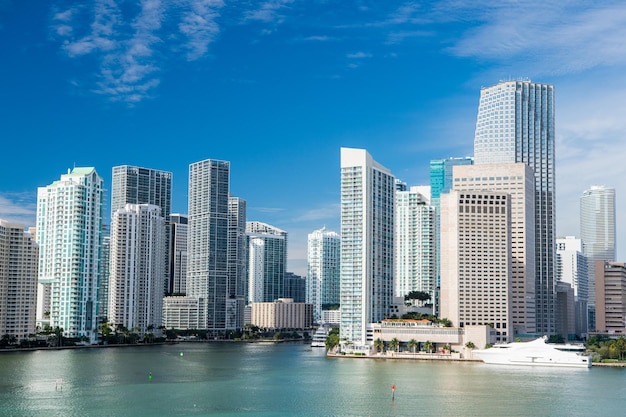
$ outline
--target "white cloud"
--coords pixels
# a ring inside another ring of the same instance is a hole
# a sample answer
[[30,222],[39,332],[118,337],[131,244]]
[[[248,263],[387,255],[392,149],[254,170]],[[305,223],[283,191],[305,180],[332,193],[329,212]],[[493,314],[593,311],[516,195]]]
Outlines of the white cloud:
[[264,2],[257,9],[248,11],[244,13],[244,22],[251,21],[259,21],[267,23],[282,23],[284,16],[279,12],[293,2],[293,0],[270,0]]
[[189,0],[189,6],[191,9],[183,14],[182,21],[179,25],[179,29],[188,39],[186,46],[188,51],[187,56],[187,60],[195,60],[205,55],[208,49],[208,45],[213,42],[219,33],[219,27],[216,20],[219,15],[216,10],[224,6],[222,0],[202,0],[204,1]]
[[11,222],[20,223],[26,226],[26,227],[35,225],[36,215],[36,197],[31,193],[2,193],[0,196],[0,218]]
[[372,56],[372,54],[360,51],[358,52],[347,54],[347,58],[352,59],[358,59],[371,58]]

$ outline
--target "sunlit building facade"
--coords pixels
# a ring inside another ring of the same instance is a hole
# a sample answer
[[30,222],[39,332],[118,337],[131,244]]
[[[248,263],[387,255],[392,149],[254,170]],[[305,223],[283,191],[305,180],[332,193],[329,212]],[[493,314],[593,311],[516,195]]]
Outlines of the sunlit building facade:
[[320,322],[322,318],[322,311],[325,306],[336,306],[340,304],[340,237],[336,232],[328,230],[325,227],[308,234],[307,255],[307,279],[306,302],[313,305],[314,319],[316,322]]

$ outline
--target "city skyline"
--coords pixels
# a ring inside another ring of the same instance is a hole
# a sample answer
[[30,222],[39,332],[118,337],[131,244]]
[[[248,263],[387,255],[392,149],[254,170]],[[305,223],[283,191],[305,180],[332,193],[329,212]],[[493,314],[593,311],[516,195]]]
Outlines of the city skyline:
[[[626,7],[618,1],[590,7],[585,2],[491,5],[487,2],[437,2],[425,6],[412,1],[394,5],[347,2],[334,6],[297,1],[273,1],[253,3],[181,2],[176,11],[162,2],[143,2],[144,9],[116,6],[116,1],[87,3],[78,7],[64,0],[47,9],[26,2],[5,1],[0,4],[0,49],[9,64],[0,68],[3,95],[0,100],[5,116],[0,132],[8,154],[17,156],[1,166],[0,218],[35,226],[36,190],[72,166],[93,166],[103,176],[106,202],[111,203],[111,167],[125,164],[172,172],[172,213],[186,213],[188,164],[208,158],[231,161],[231,192],[248,201],[248,217],[272,224],[290,233],[289,270],[306,275],[306,234],[323,226],[339,231],[339,147],[365,148],[407,185],[428,185],[430,159],[471,156],[480,89],[502,80],[524,78],[556,86],[556,236],[579,235],[578,201],[584,190],[596,184],[616,188],[618,261],[626,258],[626,220],[620,208],[626,188],[617,181],[626,175],[620,145],[626,131],[625,106]],[[193,14],[208,25],[190,30]],[[35,168],[23,169],[25,161]]]

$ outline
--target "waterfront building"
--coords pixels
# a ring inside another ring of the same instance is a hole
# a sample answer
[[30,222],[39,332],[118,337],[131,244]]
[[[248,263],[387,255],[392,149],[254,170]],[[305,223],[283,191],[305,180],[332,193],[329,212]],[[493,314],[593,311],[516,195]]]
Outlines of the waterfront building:
[[306,302],[311,303],[314,309],[314,321],[319,323],[322,319],[322,310],[331,306],[339,306],[340,302],[340,238],[338,234],[323,227],[308,234],[307,249],[307,281]]
[[512,280],[511,275],[511,204],[508,193],[492,191],[454,191],[441,195],[441,317],[449,319],[456,327],[490,325],[495,329],[497,342],[506,342],[512,340],[513,332],[511,309]]
[[[410,187],[409,191],[395,191],[395,232],[394,236],[395,254],[395,297],[403,297],[413,291],[425,292],[430,295],[433,302],[435,298],[435,289],[437,285],[437,262],[436,243],[437,239],[436,220],[436,208],[429,204],[431,194],[420,187]],[[428,193],[426,196],[421,191]]]
[[248,254],[249,258],[248,265],[248,303],[265,302],[271,302],[284,296],[284,278],[287,261],[287,232],[268,224],[256,221],[250,221],[245,224],[248,238]]
[[[171,200],[172,172],[127,165],[112,167],[111,209],[111,218],[116,210],[125,208],[126,204],[149,204],[158,206],[165,221],[165,244],[163,256],[165,259],[164,268],[169,268],[170,264],[169,259],[170,220]],[[172,284],[169,280],[169,274],[167,269],[165,270],[164,295],[172,292]]]
[[39,248],[32,234],[24,230],[24,225],[0,219],[0,337],[7,335],[14,337],[17,343],[35,333],[37,293],[38,253]]
[[583,249],[582,240],[570,235],[565,237],[557,239],[557,257],[556,259],[557,281],[570,285],[573,289],[574,303],[574,321],[575,333],[578,338],[585,338],[588,330],[587,323],[588,317],[587,312],[588,296],[588,261],[586,257],[582,252]]
[[313,306],[308,303],[298,303],[289,298],[280,298],[272,302],[255,302],[251,304],[251,324],[261,328],[274,329],[304,329],[312,327],[313,323]]
[[184,295],[186,292],[186,280],[188,255],[187,250],[188,228],[188,216],[184,214],[177,214],[170,214],[169,241],[169,254],[167,258],[170,265],[168,269],[169,275],[169,293],[173,295]]
[[453,170],[453,189],[459,191],[481,191],[485,190],[506,192],[510,195],[511,237],[511,285],[510,304],[512,324],[512,337],[533,338],[539,337],[536,332],[535,287],[535,183],[534,172],[529,166],[523,163],[512,163],[510,164],[496,164],[455,166]]
[[92,341],[97,340],[99,276],[100,270],[102,237],[103,201],[103,181],[93,167],[76,167],[51,184],[38,189],[37,216],[37,241],[40,246],[39,256],[37,318],[38,323],[63,328],[65,337],[86,337]]
[[230,322],[226,325],[230,328],[241,328],[245,325],[244,320],[244,307],[247,299],[248,279],[247,263],[248,261],[248,244],[246,230],[247,202],[244,199],[230,195],[229,200],[228,215],[229,219],[228,228],[228,281],[229,301],[231,314],[229,314]]
[[556,304],[555,255],[555,125],[554,86],[547,84],[534,83],[530,81],[504,81],[492,86],[481,89],[474,143],[474,165],[508,163],[524,163],[532,167],[535,177],[535,288],[537,333],[544,335],[555,334]]
[[125,208],[117,209],[113,214],[111,229],[111,262],[110,267],[108,320],[114,326],[121,325],[128,329],[137,329],[138,334],[145,334],[159,327],[162,322],[163,300],[163,284],[165,277],[164,257],[165,235],[165,221],[158,206],[147,204],[126,204]]
[[188,255],[186,289],[186,295],[198,299],[200,315],[196,328],[209,330],[214,333],[220,333],[227,329],[228,271],[228,212],[230,162],[208,159],[190,164],[189,173],[188,216]]
[[389,170],[374,160],[365,149],[341,148],[341,241],[340,264],[340,308],[341,312],[340,337],[358,346],[365,347],[371,343],[371,331],[368,338],[368,324],[384,319],[389,313],[389,308],[393,299],[394,246],[393,238],[394,224],[395,179]]
[[110,274],[110,230],[108,225],[103,225],[103,231],[100,268],[100,279],[98,301],[98,308],[99,322],[108,321],[109,284]]
[[595,274],[594,267],[596,261],[616,261],[616,253],[615,237],[616,233],[615,210],[615,189],[599,185],[601,186],[593,186],[589,189],[584,191],[580,199],[580,229],[583,246],[583,254],[588,258],[588,269],[589,313],[588,317],[590,330],[596,329],[595,324]]
[[622,262],[617,262],[597,260],[594,266],[596,289],[596,327],[595,331],[598,333],[619,336],[626,336],[626,264]]
[[167,329],[173,329],[186,330],[197,329],[198,324],[203,320],[205,313],[202,309],[204,304],[201,305],[198,298],[183,296],[168,296],[163,298],[163,316],[162,325]]
[[564,340],[576,340],[576,314],[576,305],[574,293],[574,290],[570,284],[565,282],[557,281],[557,285],[556,289],[557,295],[556,334],[562,336]]
[[303,277],[296,274],[292,272],[285,272],[284,279],[284,298],[288,298],[292,299],[297,303],[302,303],[306,302],[306,281]]

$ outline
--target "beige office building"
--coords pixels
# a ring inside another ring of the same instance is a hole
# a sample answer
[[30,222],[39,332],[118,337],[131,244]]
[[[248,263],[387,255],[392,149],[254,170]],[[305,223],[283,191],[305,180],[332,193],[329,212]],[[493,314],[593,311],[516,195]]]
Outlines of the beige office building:
[[521,163],[493,164],[458,166],[453,167],[453,182],[452,189],[460,191],[477,190],[486,190],[509,193],[510,197],[511,213],[511,275],[512,279],[511,304],[511,315],[513,326],[513,336],[522,338],[526,335],[533,338],[536,331],[535,276],[535,180],[532,168],[522,162]]
[[596,261],[594,266],[596,298],[596,331],[599,333],[607,333],[611,335],[626,335],[626,263],[621,262],[601,261]]
[[459,327],[489,325],[496,329],[496,342],[505,342],[512,339],[511,296],[512,287],[511,270],[511,238],[510,217],[511,207],[509,194],[505,192],[485,191],[453,191],[448,194],[441,194],[441,317],[451,320],[453,325]]
[[308,303],[296,303],[290,298],[280,298],[273,302],[262,302],[252,303],[251,324],[262,328],[277,329],[295,329],[310,328],[313,323],[313,305]]

